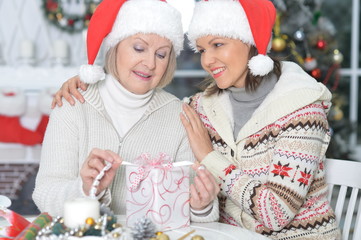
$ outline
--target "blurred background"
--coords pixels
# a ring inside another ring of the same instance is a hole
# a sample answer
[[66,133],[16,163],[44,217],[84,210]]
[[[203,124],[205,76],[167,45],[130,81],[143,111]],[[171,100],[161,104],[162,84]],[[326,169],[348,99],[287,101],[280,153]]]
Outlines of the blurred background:
[[[13,202],[12,209],[21,214],[36,214],[38,211],[31,198],[40,157],[41,143],[49,114],[52,95],[67,79],[77,74],[80,65],[86,63],[85,42],[86,28],[94,10],[101,0],[0,0],[0,194],[10,197]],[[359,122],[361,118],[360,102],[361,98],[359,82],[361,78],[361,47],[360,0],[273,0],[278,12],[272,43],[271,55],[300,64],[308,73],[328,87],[333,95],[333,105],[328,117],[332,130],[332,141],[327,153],[327,157],[361,162],[361,128]],[[199,91],[199,85],[206,75],[199,63],[199,55],[193,54],[185,42],[185,49],[178,59],[178,67],[173,82],[166,89],[180,98],[189,96]],[[167,0],[181,10],[184,16],[185,28],[192,13],[193,0]],[[101,50],[97,62],[101,65],[105,54]],[[3,97],[13,96],[17,101],[9,102]]]

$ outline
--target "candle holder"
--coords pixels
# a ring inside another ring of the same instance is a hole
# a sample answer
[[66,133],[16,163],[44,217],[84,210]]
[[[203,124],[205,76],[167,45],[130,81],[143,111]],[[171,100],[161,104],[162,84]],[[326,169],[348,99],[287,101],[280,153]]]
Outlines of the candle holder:
[[53,44],[53,57],[52,62],[53,66],[65,66],[69,64],[69,50],[67,42],[65,40],[59,39],[60,40],[55,40]]
[[4,58],[3,49],[2,51],[2,46],[0,43],[0,65],[5,65],[6,63]]
[[32,40],[25,39],[20,42],[20,50],[19,57],[21,66],[22,65],[26,65],[31,66],[35,65],[35,46]]

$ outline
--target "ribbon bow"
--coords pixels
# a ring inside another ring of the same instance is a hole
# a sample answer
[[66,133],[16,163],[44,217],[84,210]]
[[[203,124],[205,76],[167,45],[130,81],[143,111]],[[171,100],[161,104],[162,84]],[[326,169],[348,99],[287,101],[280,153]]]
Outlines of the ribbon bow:
[[168,155],[164,153],[159,153],[157,157],[153,159],[149,153],[143,153],[138,157],[136,158],[135,162],[138,166],[139,165],[137,173],[135,178],[130,188],[131,192],[137,189],[140,183],[147,175],[151,169],[155,168],[162,169],[166,171],[170,170],[173,167],[172,158]]

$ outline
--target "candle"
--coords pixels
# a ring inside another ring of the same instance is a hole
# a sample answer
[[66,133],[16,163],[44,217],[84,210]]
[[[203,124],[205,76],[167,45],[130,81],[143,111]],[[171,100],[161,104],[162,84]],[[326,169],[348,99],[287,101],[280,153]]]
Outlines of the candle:
[[66,41],[59,39],[60,40],[55,40],[53,45],[54,57],[57,58],[64,58],[62,59],[68,58],[68,46],[66,42]]
[[20,50],[21,48],[20,56],[23,58],[32,58],[34,57],[35,49],[34,43],[30,40],[25,39],[27,40],[21,40],[21,45]]
[[92,218],[96,221],[100,216],[100,208],[99,203],[96,199],[84,198],[77,198],[77,199],[66,201],[64,205],[64,217],[63,215],[65,225],[70,228],[75,228],[81,226],[79,225],[84,225],[87,218]]

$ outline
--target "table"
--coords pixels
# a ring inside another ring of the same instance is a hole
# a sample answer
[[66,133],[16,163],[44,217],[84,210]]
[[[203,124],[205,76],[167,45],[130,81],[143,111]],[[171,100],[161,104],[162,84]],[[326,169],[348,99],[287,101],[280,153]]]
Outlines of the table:
[[[269,238],[259,234],[240,227],[237,227],[230,225],[217,222],[210,223],[191,223],[190,227],[164,232],[169,236],[171,240],[175,240],[179,238],[190,231],[195,230],[195,232],[184,239],[185,240],[190,240],[192,236],[197,235],[201,235],[207,240],[244,240],[269,240]],[[125,217],[126,216],[122,215],[118,217],[118,222],[125,226]],[[8,225],[4,219],[0,217],[0,227]],[[98,239],[100,238],[90,236],[82,238],[85,240]],[[29,222],[35,219],[35,216],[28,217]],[[130,231],[127,231],[127,235],[130,235]],[[72,238],[75,239],[80,239],[78,238]]]
[[[238,240],[242,239],[247,240],[269,240],[269,238],[259,234],[240,227],[238,227],[227,224],[216,222],[210,223],[191,223],[190,227],[164,232],[169,236],[171,240],[179,238],[190,231],[195,230],[195,232],[183,240],[190,240],[192,236],[197,235],[201,235],[207,240]],[[122,216],[118,216],[119,222],[125,226],[125,215],[120,215]]]

